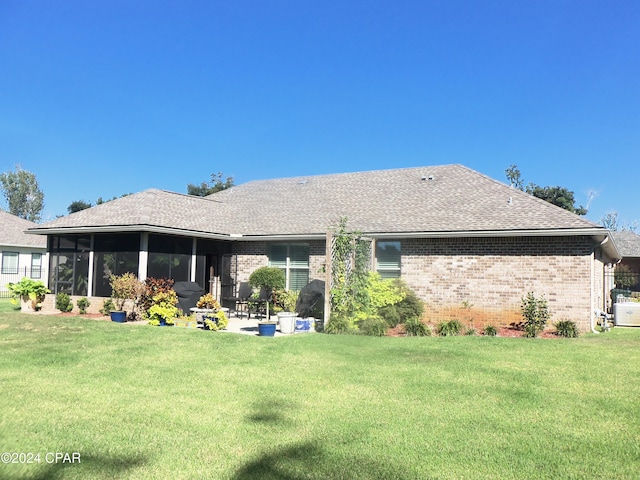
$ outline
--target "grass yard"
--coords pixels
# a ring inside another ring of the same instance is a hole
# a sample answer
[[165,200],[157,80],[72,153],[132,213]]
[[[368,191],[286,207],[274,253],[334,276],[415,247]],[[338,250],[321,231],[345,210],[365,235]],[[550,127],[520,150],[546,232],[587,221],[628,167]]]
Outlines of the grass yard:
[[[640,329],[617,328],[607,334],[557,340],[471,337],[423,338],[381,338],[314,334],[273,338],[113,323],[106,321],[0,312],[0,451],[39,454],[40,464],[0,463],[0,479],[105,479],[122,478],[145,479],[492,479],[636,479],[640,477]],[[48,453],[80,454],[81,463],[48,463],[56,458]]]

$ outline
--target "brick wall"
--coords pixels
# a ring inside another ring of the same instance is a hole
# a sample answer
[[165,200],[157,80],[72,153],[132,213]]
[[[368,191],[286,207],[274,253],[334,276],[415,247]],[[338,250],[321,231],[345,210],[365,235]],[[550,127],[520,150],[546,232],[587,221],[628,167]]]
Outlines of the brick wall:
[[[434,322],[451,318],[465,319],[472,317],[476,327],[489,323],[496,325],[507,325],[521,320],[520,310],[521,298],[528,292],[532,292],[537,296],[544,295],[548,302],[552,320],[569,319],[577,322],[583,330],[588,329],[591,309],[591,244],[587,237],[539,237],[517,238],[505,238],[406,239],[402,241],[402,277],[427,303],[427,317]],[[463,301],[473,305],[470,310],[462,308]]]

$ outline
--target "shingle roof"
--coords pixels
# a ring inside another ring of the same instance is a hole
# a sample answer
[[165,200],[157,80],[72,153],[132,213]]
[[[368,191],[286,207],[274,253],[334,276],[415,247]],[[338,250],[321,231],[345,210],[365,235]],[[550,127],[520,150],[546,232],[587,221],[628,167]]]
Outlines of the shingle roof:
[[36,226],[35,223],[28,221],[4,211],[0,210],[0,246],[30,247],[46,248],[47,242],[45,237],[31,235],[23,233],[28,229]]
[[623,258],[636,257],[640,257],[640,235],[637,234],[631,231],[622,231],[618,232],[612,232],[613,237],[620,254]]
[[85,227],[89,230],[96,227],[137,225],[163,227],[210,234],[275,235],[304,235],[323,234],[343,216],[348,217],[348,227],[370,233],[517,231],[603,228],[583,218],[460,165],[446,165],[251,181],[203,198],[152,189],[105,203],[39,226],[39,230]]
[[460,165],[422,167],[252,181],[212,195],[208,197],[234,205],[236,231],[260,234],[292,233],[299,234],[325,232],[330,224],[336,224],[341,216],[347,216],[349,227],[366,232],[429,232],[593,228],[597,225],[569,212]]

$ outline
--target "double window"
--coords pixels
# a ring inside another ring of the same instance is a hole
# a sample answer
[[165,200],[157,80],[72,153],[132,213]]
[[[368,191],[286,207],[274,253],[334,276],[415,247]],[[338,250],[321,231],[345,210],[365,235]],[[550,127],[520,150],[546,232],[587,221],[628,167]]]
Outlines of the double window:
[[269,246],[268,254],[269,258],[269,266],[280,268],[285,272],[286,282],[286,288],[289,290],[299,291],[309,283],[309,246],[306,244],[273,244]]
[[382,278],[399,278],[401,273],[401,241],[378,241],[376,244],[376,269]]

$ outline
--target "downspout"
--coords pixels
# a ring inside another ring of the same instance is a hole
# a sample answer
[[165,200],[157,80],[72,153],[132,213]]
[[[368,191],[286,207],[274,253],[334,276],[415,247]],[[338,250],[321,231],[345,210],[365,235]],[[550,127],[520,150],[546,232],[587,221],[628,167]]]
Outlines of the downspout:
[[[590,268],[591,272],[590,289],[591,304],[590,321],[590,328],[592,333],[599,334],[599,332],[595,328],[595,324],[594,320],[596,311],[594,301],[594,275],[595,251],[596,249],[594,248],[591,253],[591,263]],[[609,236],[607,235],[599,244],[596,248],[601,248],[605,243],[609,241]]]
[[[595,249],[591,251],[590,260],[590,269],[591,273],[590,278],[590,301],[591,305],[590,316],[590,328],[592,333],[599,334],[599,332],[595,329],[594,320],[595,315],[594,292],[594,273],[595,253]],[[607,236],[605,240],[608,238]]]

